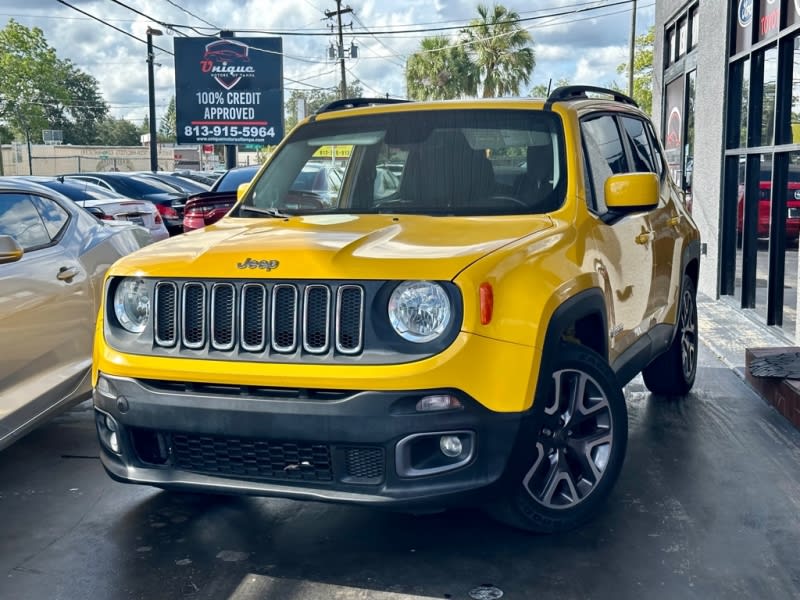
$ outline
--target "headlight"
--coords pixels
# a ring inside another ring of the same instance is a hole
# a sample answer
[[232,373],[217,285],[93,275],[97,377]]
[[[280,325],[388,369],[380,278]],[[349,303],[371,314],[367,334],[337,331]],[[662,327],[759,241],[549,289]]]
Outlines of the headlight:
[[451,320],[451,303],[444,289],[439,284],[428,281],[406,281],[397,286],[390,296],[388,307],[388,314],[391,325],[400,336],[409,341],[419,343],[426,343],[436,339],[444,332]]
[[150,312],[150,297],[145,281],[138,279],[126,278],[118,285],[114,295],[114,309],[116,317],[123,328],[132,333],[141,333],[145,328]]

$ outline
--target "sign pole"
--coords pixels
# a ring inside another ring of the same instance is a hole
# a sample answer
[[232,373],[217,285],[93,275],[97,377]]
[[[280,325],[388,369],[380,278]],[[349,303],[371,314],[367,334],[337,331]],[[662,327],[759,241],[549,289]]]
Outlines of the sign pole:
[[[225,163],[226,169],[230,169],[236,167],[237,146],[232,144],[226,144],[224,152],[225,156]],[[224,30],[220,32],[220,38],[232,38],[236,36],[233,31],[228,31]]]

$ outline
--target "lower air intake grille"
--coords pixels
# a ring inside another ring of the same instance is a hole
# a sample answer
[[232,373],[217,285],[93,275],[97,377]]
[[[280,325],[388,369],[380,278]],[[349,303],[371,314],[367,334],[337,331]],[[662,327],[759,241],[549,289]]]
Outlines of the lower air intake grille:
[[378,483],[383,480],[384,470],[384,452],[382,448],[363,448],[355,447],[345,449],[346,465],[346,470],[348,477],[363,483]]
[[323,482],[332,481],[333,477],[329,447],[326,445],[231,438],[178,434],[173,434],[171,438],[174,463],[176,467],[187,471],[224,476],[260,479]]

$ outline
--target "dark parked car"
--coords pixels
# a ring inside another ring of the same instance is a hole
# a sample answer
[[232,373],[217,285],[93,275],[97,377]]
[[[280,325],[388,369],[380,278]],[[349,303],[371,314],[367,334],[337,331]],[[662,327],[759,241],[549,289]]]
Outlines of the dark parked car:
[[183,227],[181,218],[173,207],[173,201],[182,201],[188,195],[184,192],[180,192],[173,187],[163,182],[134,173],[114,172],[92,172],[90,173],[76,173],[63,175],[67,178],[91,182],[128,197],[141,200],[147,200],[155,204],[171,236],[182,233]]
[[231,169],[215,182],[210,191],[197,194],[188,198],[185,205],[183,216],[183,230],[188,231],[198,229],[217,221],[225,215],[236,202],[238,188],[241,184],[249,182],[255,175],[259,168],[259,165]]

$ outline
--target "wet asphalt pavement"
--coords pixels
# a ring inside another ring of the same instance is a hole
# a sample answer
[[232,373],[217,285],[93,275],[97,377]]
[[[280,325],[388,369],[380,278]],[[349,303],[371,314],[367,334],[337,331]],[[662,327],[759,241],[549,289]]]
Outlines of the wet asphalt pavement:
[[578,531],[552,536],[533,536],[498,525],[477,511],[462,510],[417,517],[374,509],[260,498],[212,497],[170,493],[112,482],[100,466],[90,405],[85,404],[47,424],[0,453],[0,599],[187,599],[251,600],[260,599],[337,599],[468,598],[481,585],[495,586],[505,598],[800,599],[800,433],[760,398],[706,346],[702,346],[697,384],[690,398],[675,400],[652,398],[638,378],[626,388],[630,425],[628,455],[618,483],[601,517]]

